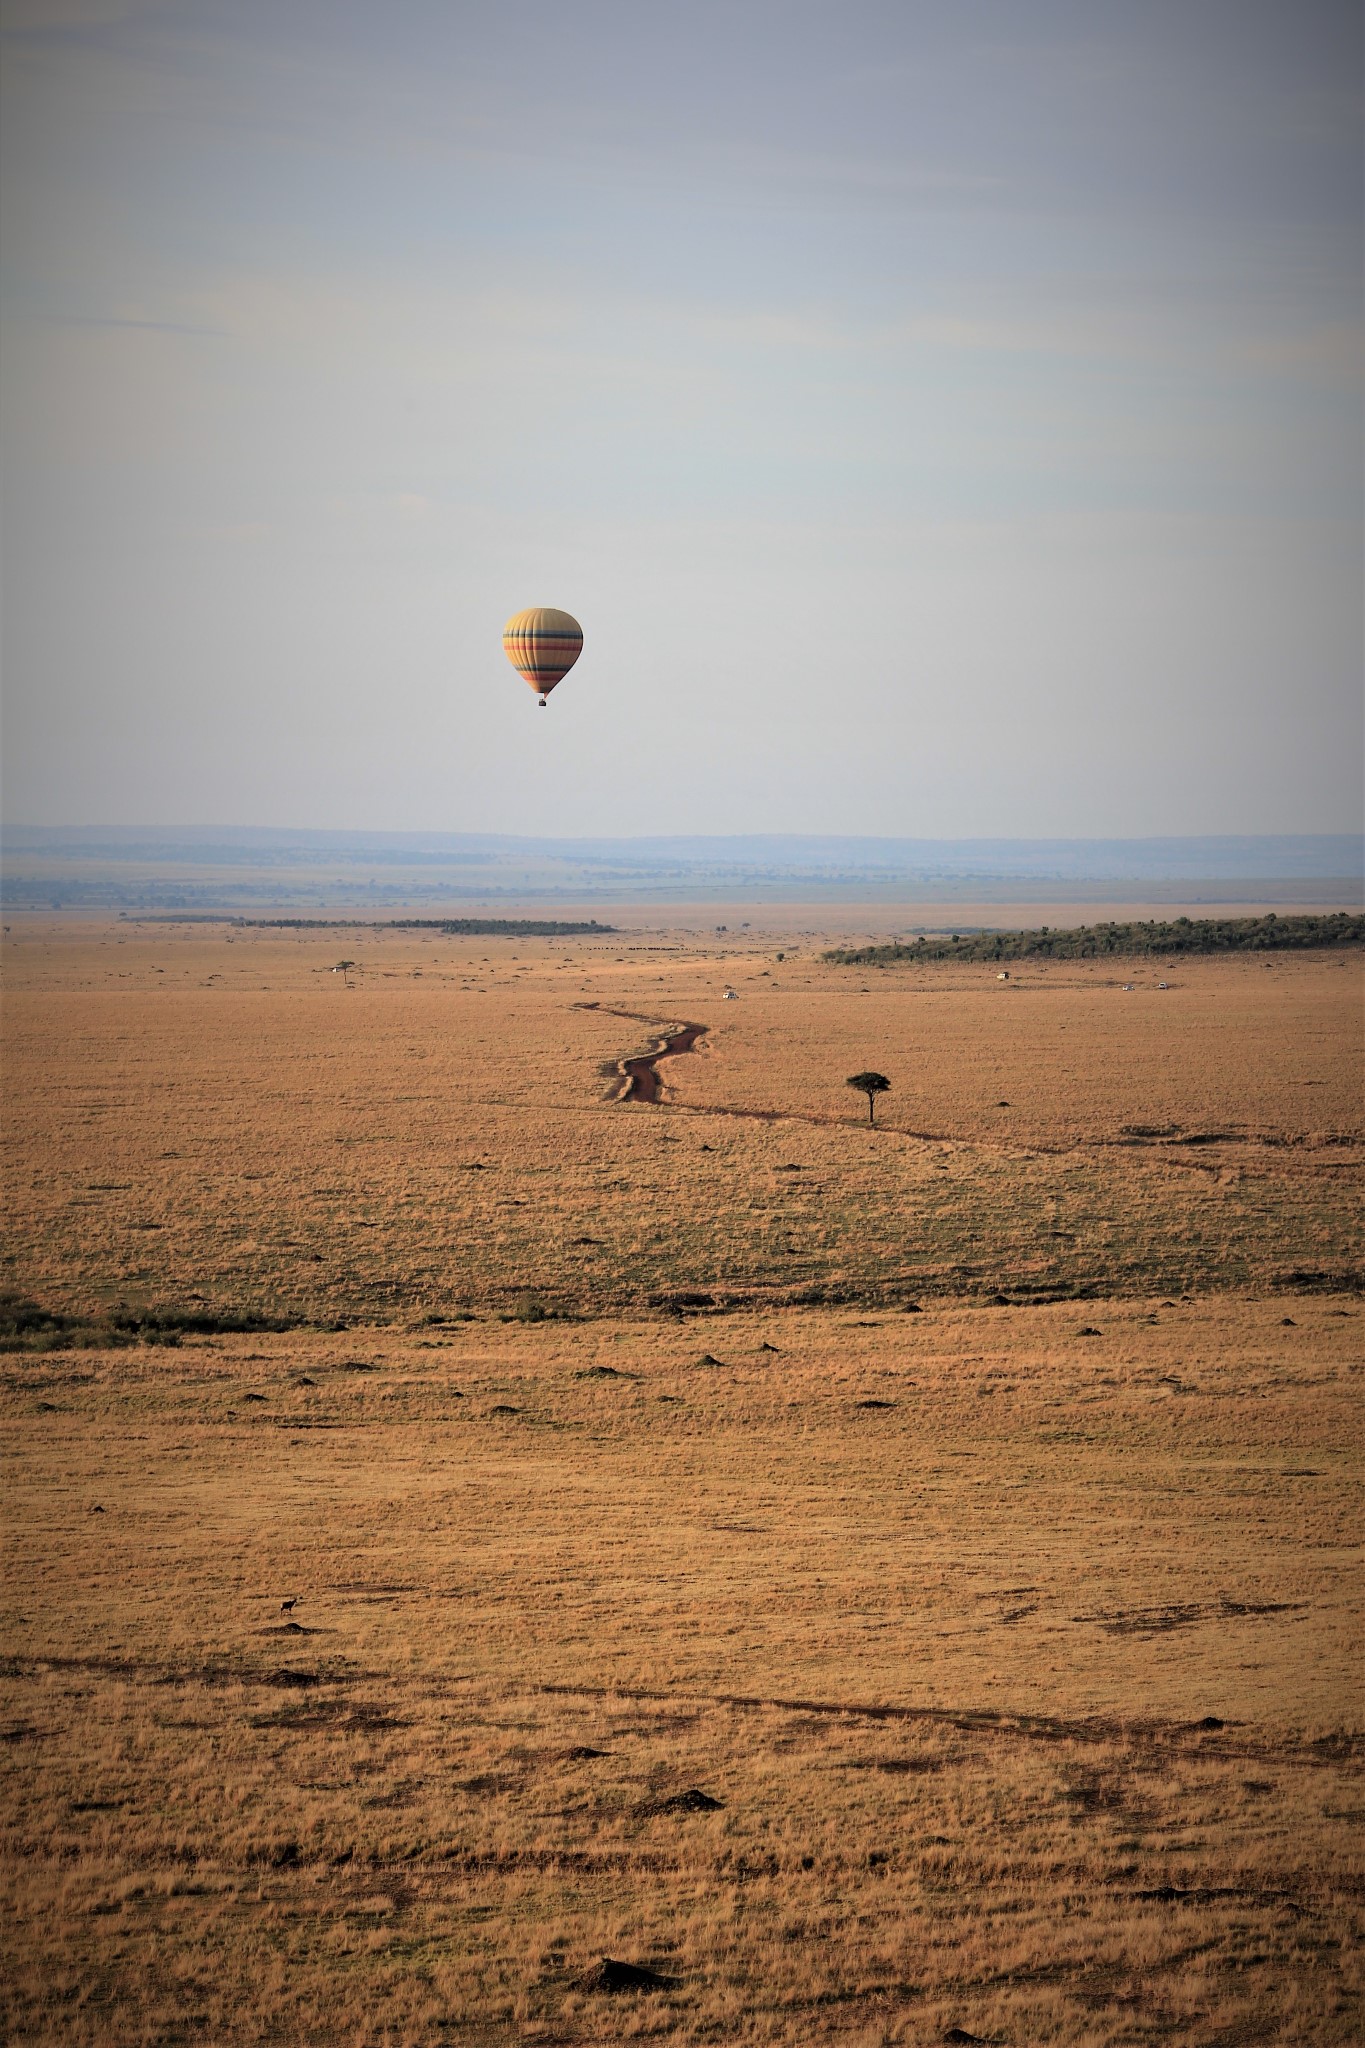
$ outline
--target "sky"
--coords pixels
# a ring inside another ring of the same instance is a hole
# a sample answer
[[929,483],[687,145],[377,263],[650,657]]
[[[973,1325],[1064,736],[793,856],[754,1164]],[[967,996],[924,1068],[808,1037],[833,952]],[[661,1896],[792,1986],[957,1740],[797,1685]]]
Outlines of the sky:
[[[233,824],[569,834],[791,832],[1047,837],[1353,830],[1362,822],[1361,12],[1348,0],[618,0],[4,0],[0,184],[5,818],[19,824]],[[582,660],[542,712],[500,651],[503,620],[532,603],[572,610],[586,633]]]

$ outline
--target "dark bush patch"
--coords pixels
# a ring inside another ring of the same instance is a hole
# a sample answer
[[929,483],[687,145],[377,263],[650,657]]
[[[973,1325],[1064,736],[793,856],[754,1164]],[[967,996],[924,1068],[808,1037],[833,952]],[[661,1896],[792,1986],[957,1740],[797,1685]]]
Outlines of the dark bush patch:
[[91,1348],[131,1340],[118,1338],[107,1328],[101,1329],[90,1321],[56,1311],[48,1311],[29,1298],[13,1293],[0,1294],[0,1351],[25,1351],[40,1352],[72,1348]]
[[634,1991],[650,1991],[676,1988],[681,1980],[656,1971],[649,1967],[605,1957],[576,1981],[582,1991],[612,1994]]
[[1272,1275],[1271,1285],[1282,1290],[1309,1293],[1317,1292],[1344,1293],[1365,1291],[1365,1273],[1358,1269],[1347,1268],[1331,1269],[1319,1268],[1315,1269],[1295,1269]]
[[1365,914],[1341,912],[1325,915],[1280,916],[1272,912],[1262,917],[1154,920],[1084,926],[1057,930],[983,931],[949,941],[920,938],[912,945],[898,941],[860,948],[827,950],[822,957],[833,964],[863,968],[933,960],[988,962],[1036,958],[1055,959],[1218,953],[1233,951],[1296,950],[1365,945]]
[[719,1811],[724,1803],[696,1787],[692,1787],[680,1793],[655,1801],[645,1803],[637,1810],[646,1817]]
[[70,1349],[119,1348],[131,1345],[177,1345],[184,1335],[285,1331],[299,1326],[299,1318],[252,1311],[222,1311],[205,1308],[118,1308],[103,1314],[86,1315],[46,1309],[27,1297],[9,1291],[0,1295],[0,1351],[48,1351]]
[[153,1334],[230,1334],[284,1332],[299,1327],[302,1319],[297,1316],[250,1310],[217,1310],[204,1307],[191,1309],[171,1308],[117,1311],[109,1319],[116,1330],[132,1332],[143,1342]]

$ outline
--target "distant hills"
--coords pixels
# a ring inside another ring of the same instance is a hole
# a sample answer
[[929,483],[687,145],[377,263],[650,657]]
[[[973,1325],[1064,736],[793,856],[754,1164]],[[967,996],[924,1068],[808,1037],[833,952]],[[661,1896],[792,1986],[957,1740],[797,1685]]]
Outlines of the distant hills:
[[12,909],[81,908],[235,910],[554,902],[785,901],[869,902],[1098,901],[1362,904],[1362,839],[1346,834],[1166,837],[1134,839],[926,839],[797,834],[572,838],[425,832],[386,833],[238,827],[8,827],[0,840],[3,902]]

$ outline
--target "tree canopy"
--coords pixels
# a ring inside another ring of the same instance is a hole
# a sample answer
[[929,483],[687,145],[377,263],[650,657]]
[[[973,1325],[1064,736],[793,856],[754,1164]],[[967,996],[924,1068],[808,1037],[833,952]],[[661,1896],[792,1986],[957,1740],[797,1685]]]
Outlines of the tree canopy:
[[886,1076],[871,1070],[866,1070],[847,1078],[846,1085],[867,1096],[870,1122],[875,1121],[875,1100],[878,1094],[889,1091],[891,1084]]

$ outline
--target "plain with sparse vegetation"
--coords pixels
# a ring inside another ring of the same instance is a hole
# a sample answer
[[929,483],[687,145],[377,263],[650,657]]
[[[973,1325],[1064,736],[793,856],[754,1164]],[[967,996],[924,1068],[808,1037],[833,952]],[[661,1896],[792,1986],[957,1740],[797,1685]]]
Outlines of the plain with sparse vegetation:
[[[630,951],[623,937],[499,946],[426,932],[377,933],[346,996],[328,932],[31,926],[7,941],[8,1231],[0,1312],[0,1430],[7,1458],[0,2033],[95,2048],[179,2041],[538,2044],[654,2039],[684,2048],[901,2048],[961,2037],[1069,2048],[1352,2043],[1361,2035],[1361,1601],[1356,1565],[1362,1353],[1358,955],[1196,958],[1125,993],[1103,961],[1043,962],[1016,982],[953,961],[863,982],[749,932],[739,944]],[[659,1067],[661,1102],[621,1101],[622,1061],[684,1020],[709,1027]],[[871,1050],[915,1086],[884,1093],[874,1129],[842,1081]]]

